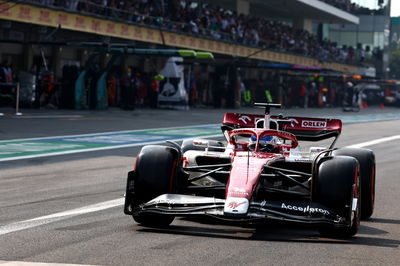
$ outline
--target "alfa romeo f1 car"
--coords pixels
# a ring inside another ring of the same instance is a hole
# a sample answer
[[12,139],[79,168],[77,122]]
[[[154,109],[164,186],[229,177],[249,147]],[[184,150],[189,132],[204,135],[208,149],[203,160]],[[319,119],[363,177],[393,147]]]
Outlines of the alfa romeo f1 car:
[[[135,221],[141,225],[153,227],[168,226],[178,216],[206,216],[218,219],[243,223],[256,223],[274,220],[309,224],[317,228],[322,235],[349,237],[357,233],[361,218],[368,218],[373,214],[375,193],[375,156],[371,150],[356,148],[335,149],[334,145],[341,132],[342,124],[338,119],[270,116],[270,107],[280,107],[279,104],[255,103],[256,106],[265,108],[265,115],[230,113],[225,114],[221,128],[227,142],[201,139],[184,141],[181,146],[175,143],[167,145],[149,145],[143,147],[137,157],[134,169],[128,173],[124,210],[125,214],[132,215]],[[298,148],[298,141],[317,141],[327,139],[334,139],[329,148],[312,147],[305,153]]]

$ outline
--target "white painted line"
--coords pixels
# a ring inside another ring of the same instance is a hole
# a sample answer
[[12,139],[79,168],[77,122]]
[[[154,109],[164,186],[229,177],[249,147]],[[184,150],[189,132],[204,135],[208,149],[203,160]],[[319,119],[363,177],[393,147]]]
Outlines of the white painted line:
[[0,235],[4,235],[10,233],[39,226],[58,221],[73,217],[78,215],[90,213],[107,209],[120,206],[124,204],[124,198],[120,198],[118,199],[112,200],[91,205],[79,208],[57,213],[52,214],[31,219],[23,221],[13,223],[0,227]]
[[8,261],[0,260],[0,265],[3,266],[89,266],[91,265],[77,264],[72,264],[54,263],[35,262],[16,261]]
[[346,147],[353,148],[361,148],[374,145],[381,143],[390,141],[398,139],[400,139],[400,135],[395,135],[390,137],[382,138],[370,141],[361,143],[348,146]]
[[[44,157],[60,155],[74,154],[77,153],[89,152],[103,150],[107,150],[123,148],[138,146],[153,144],[161,143],[165,143],[167,141],[165,140],[161,140],[163,141],[144,142],[129,144],[110,146],[94,148],[86,149],[81,149],[73,150],[58,152],[52,152],[32,155],[3,158],[0,159],[0,162],[17,160]],[[171,139],[169,140],[176,141],[182,141],[187,139],[191,139],[196,138],[193,136],[189,136],[191,137],[176,139]],[[213,135],[208,135],[201,138],[207,138],[218,137],[223,136],[220,134],[217,134]]]
[[22,119],[35,119],[52,118],[80,118],[84,116],[82,115],[36,115],[38,116],[32,115],[22,115],[22,113],[19,113],[19,116],[15,118]]
[[[13,223],[0,227],[0,235],[4,235],[10,233],[36,227],[69,218],[80,215],[94,212],[108,209],[110,208],[122,206],[124,203],[124,198],[120,198],[118,199],[112,200],[91,205],[87,206],[62,212],[56,213],[27,220]],[[373,141],[365,142],[353,145],[346,147],[358,147],[356,148],[366,147],[393,140],[400,139],[400,135],[393,136],[379,139]]]
[[53,139],[64,138],[80,137],[91,136],[95,136],[107,134],[111,134],[128,133],[132,132],[151,131],[159,131],[161,132],[166,130],[175,129],[179,129],[203,127],[214,126],[218,126],[221,124],[206,124],[202,125],[198,125],[180,126],[174,127],[158,128],[154,128],[135,130],[112,131],[108,132],[92,133],[88,134],[66,135],[47,137],[28,138],[22,139],[18,139],[0,140],[0,144],[6,142],[22,141],[33,140]]

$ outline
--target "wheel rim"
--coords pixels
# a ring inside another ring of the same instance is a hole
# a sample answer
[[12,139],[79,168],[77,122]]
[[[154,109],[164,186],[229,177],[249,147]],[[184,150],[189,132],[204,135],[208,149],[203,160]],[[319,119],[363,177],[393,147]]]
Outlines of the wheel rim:
[[358,228],[360,223],[360,217],[361,211],[360,213],[361,207],[361,199],[360,194],[361,190],[360,183],[359,169],[357,167],[356,172],[354,178],[354,183],[352,201],[352,205],[353,203],[353,199],[355,198],[357,199],[357,203],[356,210],[354,213],[353,220],[351,221],[352,225],[352,227]]
[[375,198],[375,166],[372,166],[371,171],[371,201],[372,207],[374,206]]

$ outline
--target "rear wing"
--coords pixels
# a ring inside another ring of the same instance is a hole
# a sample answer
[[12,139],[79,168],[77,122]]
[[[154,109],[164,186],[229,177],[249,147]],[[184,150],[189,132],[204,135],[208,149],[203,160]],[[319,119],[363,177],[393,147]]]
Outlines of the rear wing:
[[[342,124],[341,120],[337,119],[316,118],[298,117],[292,116],[288,117],[276,116],[271,116],[270,129],[277,129],[289,132],[295,135],[298,140],[313,141],[319,141],[333,137],[337,138],[340,134],[342,129]],[[252,114],[225,113],[221,128],[223,132],[239,128],[258,128],[263,127],[264,115]]]

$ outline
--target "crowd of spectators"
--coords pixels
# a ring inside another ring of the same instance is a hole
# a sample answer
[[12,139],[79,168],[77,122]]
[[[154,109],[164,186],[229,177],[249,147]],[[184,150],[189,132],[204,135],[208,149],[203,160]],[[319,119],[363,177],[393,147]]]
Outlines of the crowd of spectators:
[[[189,34],[198,35],[209,38],[232,42],[283,52],[287,52],[315,58],[325,61],[336,61],[347,63],[358,63],[365,59],[365,51],[348,46],[339,47],[336,43],[318,37],[305,30],[297,29],[285,23],[247,15],[239,14],[237,12],[224,9],[218,6],[214,7],[206,3],[173,0],[55,0],[30,0],[43,4],[80,12],[84,12],[117,20],[122,20]],[[323,0],[331,4],[335,3],[344,5],[349,8],[356,7],[348,0]]]

